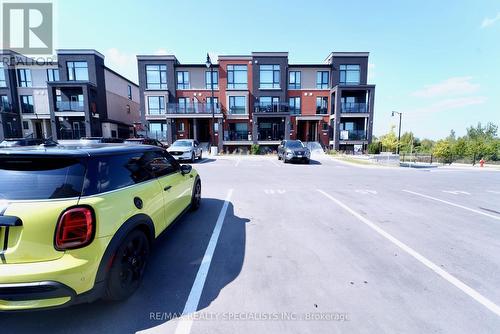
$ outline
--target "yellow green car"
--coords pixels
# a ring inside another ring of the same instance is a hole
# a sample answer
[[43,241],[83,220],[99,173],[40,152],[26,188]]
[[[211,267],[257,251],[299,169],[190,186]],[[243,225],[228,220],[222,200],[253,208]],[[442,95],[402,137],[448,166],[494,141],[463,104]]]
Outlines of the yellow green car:
[[93,301],[100,298],[111,300],[123,300],[133,294],[140,285],[153,241],[186,211],[199,209],[201,198],[201,181],[197,172],[188,165],[180,165],[165,149],[144,145],[96,145],[85,147],[73,147],[67,146],[0,149],[0,311],[10,311],[51,308]]

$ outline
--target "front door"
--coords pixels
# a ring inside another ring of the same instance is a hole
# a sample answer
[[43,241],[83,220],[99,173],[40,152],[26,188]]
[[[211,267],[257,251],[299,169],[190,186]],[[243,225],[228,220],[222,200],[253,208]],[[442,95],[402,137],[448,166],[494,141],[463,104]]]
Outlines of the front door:
[[35,122],[35,137],[38,138],[43,138],[43,133],[42,126],[41,122]]

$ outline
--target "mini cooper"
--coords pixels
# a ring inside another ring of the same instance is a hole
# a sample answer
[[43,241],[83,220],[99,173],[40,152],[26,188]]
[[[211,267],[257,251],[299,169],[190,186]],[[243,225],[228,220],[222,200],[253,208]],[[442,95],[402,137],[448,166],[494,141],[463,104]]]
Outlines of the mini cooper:
[[201,181],[197,172],[188,165],[180,165],[165,149],[145,145],[102,144],[87,146],[32,147],[0,149],[0,311],[9,311],[57,307],[92,301],[101,298],[109,300],[124,300],[133,294],[140,285],[153,242],[163,231],[189,209],[195,210],[200,206],[201,194]]

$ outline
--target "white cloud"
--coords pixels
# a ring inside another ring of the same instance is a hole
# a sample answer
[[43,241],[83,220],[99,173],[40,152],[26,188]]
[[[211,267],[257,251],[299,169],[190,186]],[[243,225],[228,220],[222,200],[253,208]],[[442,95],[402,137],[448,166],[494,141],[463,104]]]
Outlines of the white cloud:
[[169,53],[166,49],[162,48],[157,49],[154,53],[156,55],[168,55]]
[[479,105],[485,103],[487,99],[483,96],[468,96],[470,97],[465,97],[449,98],[437,101],[433,103],[428,106],[420,108],[416,108],[414,111],[419,114],[424,113],[433,113],[446,111],[454,109],[458,109],[474,105]]
[[480,27],[482,28],[486,28],[493,25],[494,24],[498,21],[500,21],[500,12],[498,12],[496,16],[492,18],[484,18],[482,22]]
[[105,62],[108,67],[129,79],[137,83],[138,82],[137,73],[137,62],[135,54],[130,54],[123,52],[116,48],[111,48],[104,51],[105,58]]
[[412,96],[419,97],[427,98],[438,97],[459,96],[473,93],[479,91],[480,85],[475,83],[471,83],[472,77],[468,76],[463,77],[454,77],[450,78],[438,83],[424,86],[424,88],[416,91],[411,94]]

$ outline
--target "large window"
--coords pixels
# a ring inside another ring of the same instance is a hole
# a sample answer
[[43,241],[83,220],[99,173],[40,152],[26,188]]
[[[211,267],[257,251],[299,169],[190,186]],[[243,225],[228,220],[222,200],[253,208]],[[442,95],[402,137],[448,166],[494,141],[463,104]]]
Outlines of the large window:
[[229,110],[230,114],[246,114],[246,97],[244,96],[230,96],[229,99]]
[[316,88],[319,89],[328,89],[329,87],[329,72],[327,71],[318,71],[317,73]]
[[89,79],[88,69],[88,65],[86,61],[69,61],[71,62],[67,62],[68,78],[68,80],[73,81],[88,81]]
[[148,96],[148,113],[151,115],[156,115],[165,114],[165,107],[164,96]]
[[360,82],[360,65],[340,65],[340,84],[347,84],[358,85]]
[[328,108],[328,97],[317,97],[316,100],[316,114],[327,114]]
[[167,72],[166,65],[146,65],[146,89],[167,89]]
[[301,114],[301,98],[299,97],[290,97],[289,100],[290,113],[293,114]]
[[20,97],[21,99],[21,109],[22,113],[34,113],[34,109],[33,96],[29,95],[24,95]]
[[229,123],[229,127],[228,138],[225,138],[225,140],[248,140],[248,123],[244,122],[240,122],[238,123]]
[[260,65],[260,88],[280,88],[280,65]]
[[182,98],[178,98],[179,111],[184,113],[188,111],[187,110],[189,103],[190,98],[180,97]]
[[290,71],[289,74],[289,82],[288,89],[300,89],[301,87],[301,72],[299,71]]
[[228,83],[227,85],[228,89],[247,89],[247,66],[245,65],[228,65],[227,68],[227,79]]
[[7,95],[0,95],[0,111],[9,111],[10,109],[9,99]]
[[206,71],[205,73],[205,77],[206,89],[212,89],[211,84],[211,75],[213,78],[213,89],[218,89],[218,80],[219,78],[218,71]]
[[2,62],[0,62],[0,87],[6,87],[6,78],[4,66]]
[[177,89],[189,89],[190,87],[189,76],[189,72],[187,71],[178,71],[177,74]]
[[29,69],[18,69],[18,83],[19,87],[32,87],[31,70]]
[[259,112],[275,112],[279,111],[279,97],[260,97],[259,100]]
[[57,69],[47,69],[47,81],[51,82],[55,81],[59,81],[59,70]]

